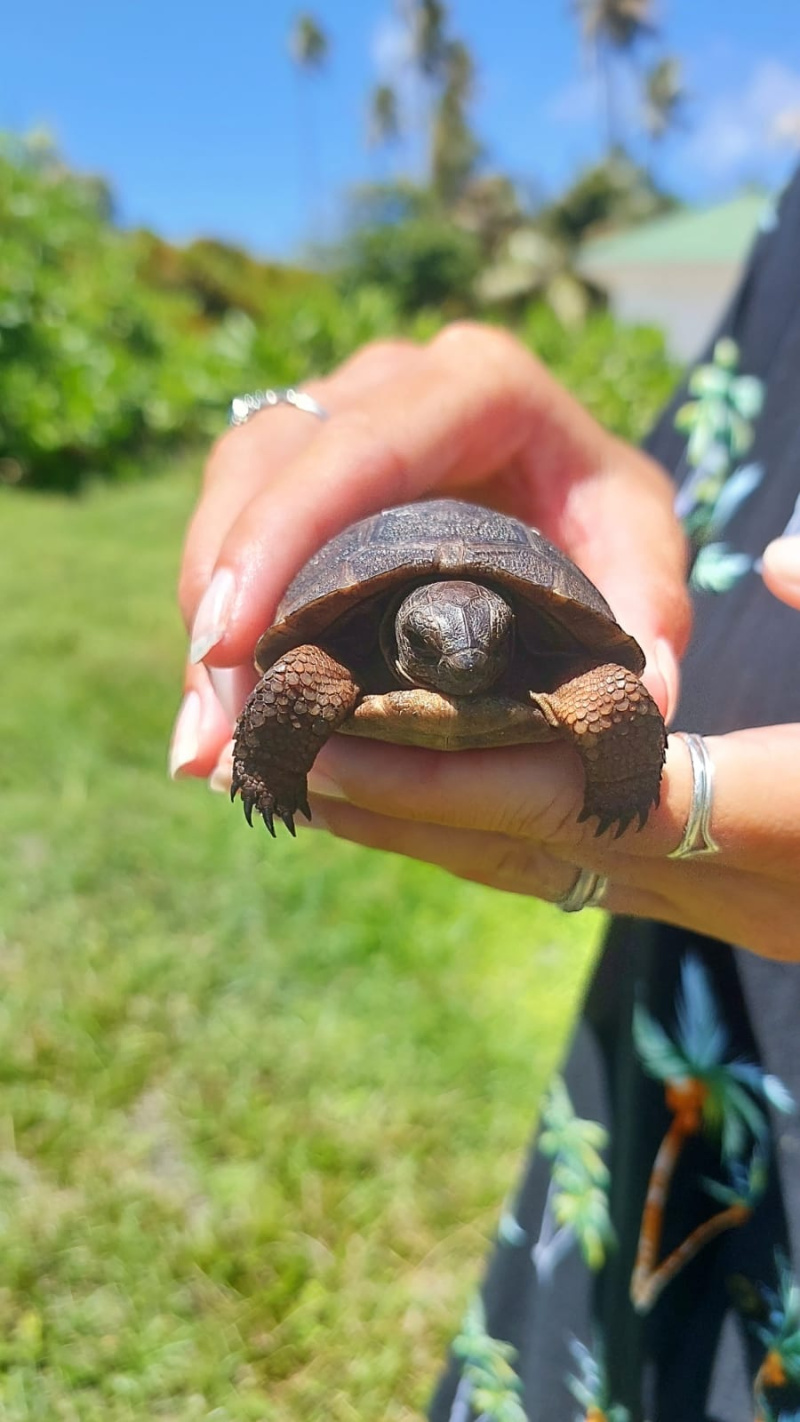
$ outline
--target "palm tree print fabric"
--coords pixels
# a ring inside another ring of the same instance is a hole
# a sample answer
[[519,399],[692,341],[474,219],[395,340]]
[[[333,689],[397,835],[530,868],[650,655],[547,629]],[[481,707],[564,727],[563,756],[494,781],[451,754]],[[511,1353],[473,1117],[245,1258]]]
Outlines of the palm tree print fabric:
[[[561,1072],[547,1091],[527,1169],[502,1216],[485,1280],[466,1313],[430,1412],[431,1422],[800,1422],[800,924],[797,963],[768,962],[727,943],[655,922],[612,920]],[[696,617],[675,727],[713,735],[745,727],[800,720],[800,615],[771,598],[759,574],[760,556],[770,539],[800,528],[800,184],[796,178],[760,235],[739,292],[717,334],[654,431],[647,447],[676,477],[676,504],[692,543],[691,583]]]
[[763,384],[757,377],[738,374],[739,350],[732,338],[724,337],[715,343],[711,361],[697,366],[690,376],[687,387],[692,398],[680,406],[675,416],[676,429],[687,434],[684,462],[688,473],[676,497],[676,509],[692,542],[694,554],[690,576],[692,587],[705,592],[724,592],[754,567],[754,560],[747,554],[732,548],[724,540],[725,527],[734,513],[759,486],[765,473],[761,464],[743,461],[754,439],[754,423],[763,406]]
[[[740,1230],[756,1217],[767,1193],[772,1153],[770,1118],[796,1116],[793,1099],[781,1080],[736,1052],[708,971],[691,952],[683,958],[671,1023],[663,1024],[638,1000],[631,1004],[631,1039],[640,1072],[658,1084],[664,1096],[666,1127],[656,1145],[641,1206],[624,1307],[631,1323],[652,1313],[665,1291],[727,1231]],[[556,1076],[542,1110],[537,1155],[548,1180],[536,1238],[530,1231],[524,1199],[517,1212],[504,1212],[496,1251],[521,1260],[535,1279],[541,1307],[547,1308],[547,1294],[558,1288],[558,1274],[571,1253],[580,1258],[588,1286],[619,1244],[611,1218],[611,1173],[605,1160],[611,1135],[602,1123],[577,1116],[564,1079]],[[752,1368],[748,1416],[761,1422],[800,1414],[800,1290],[780,1249],[775,1249],[768,1282],[736,1270],[728,1278],[729,1304],[762,1353]],[[452,1348],[459,1374],[447,1422],[521,1422],[540,1414],[526,1396],[519,1368],[520,1348],[491,1331],[484,1299],[475,1295]],[[615,1398],[600,1321],[594,1318],[588,1343],[567,1330],[554,1342],[563,1368],[563,1403],[553,1416],[604,1422],[631,1422],[637,1414]],[[680,1170],[690,1142],[703,1142],[703,1170]],[[691,1216],[685,1213],[688,1188],[692,1195]],[[570,1411],[570,1397],[581,1406],[577,1413]]]

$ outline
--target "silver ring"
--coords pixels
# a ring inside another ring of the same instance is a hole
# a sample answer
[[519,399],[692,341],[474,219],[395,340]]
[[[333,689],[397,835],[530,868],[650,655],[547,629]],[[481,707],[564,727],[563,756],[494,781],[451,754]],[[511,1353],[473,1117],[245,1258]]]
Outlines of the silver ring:
[[584,868],[579,870],[576,879],[570,888],[562,897],[555,901],[563,913],[577,913],[588,907],[600,907],[603,903],[609,887],[609,877]]
[[696,733],[673,732],[684,741],[689,753],[692,771],[692,798],[688,817],[680,845],[666,857],[672,859],[690,859],[720,853],[720,847],[713,837],[710,824],[713,809],[714,765],[703,737]]
[[280,405],[288,405],[323,420],[328,418],[328,411],[311,396],[292,387],[256,391],[235,397],[231,402],[229,413],[229,422],[231,426],[243,425],[263,409]]

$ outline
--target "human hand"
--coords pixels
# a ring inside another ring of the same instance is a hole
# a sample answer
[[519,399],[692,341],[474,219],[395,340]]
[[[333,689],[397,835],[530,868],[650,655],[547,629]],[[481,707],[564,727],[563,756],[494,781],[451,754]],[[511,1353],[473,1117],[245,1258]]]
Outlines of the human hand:
[[[464,324],[449,327],[424,348],[395,342],[365,348],[333,375],[307,387],[332,414],[325,425],[291,408],[270,409],[222,438],[209,459],[204,490],[188,533],[179,596],[195,650],[186,675],[186,694],[172,743],[172,774],[207,775],[213,773],[230,735],[232,720],[253,683],[252,650],[292,576],[313,551],[349,523],[381,507],[438,492],[470,499],[532,522],[572,556],[604,594],[622,625],[638,639],[648,658],[644,681],[667,715],[678,700],[678,658],[688,633],[688,604],[683,583],[684,541],[672,514],[672,485],[648,457],[610,436],[514,339],[496,330]],[[224,757],[216,780],[225,779]]]
[[[707,738],[706,745],[716,769],[712,827],[719,855],[677,862],[666,857],[681,842],[692,798],[692,774],[687,748],[679,736],[669,742],[660,803],[641,832],[628,831],[618,843],[576,822],[582,796],[582,778],[569,748],[531,746],[445,755],[335,737],[322,749],[309,780],[314,823],[344,838],[433,862],[459,876],[504,889],[557,901],[570,889],[581,866],[609,877],[606,905],[612,912],[658,919],[745,946],[767,956],[797,961],[800,957],[797,929],[800,897],[800,725],[782,725]],[[800,537],[773,542],[764,554],[764,580],[775,594],[800,609]]]
[[800,535],[793,535],[774,540],[765,550],[762,559],[762,573],[765,583],[773,594],[791,606],[800,609]]

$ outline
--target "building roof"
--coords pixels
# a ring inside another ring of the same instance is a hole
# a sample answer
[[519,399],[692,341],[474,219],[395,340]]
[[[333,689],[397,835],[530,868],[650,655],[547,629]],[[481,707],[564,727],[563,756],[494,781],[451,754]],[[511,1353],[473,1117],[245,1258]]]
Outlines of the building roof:
[[729,201],[712,207],[679,211],[617,233],[587,241],[580,251],[579,266],[585,269],[601,266],[605,268],[655,263],[739,262],[744,258],[759,226],[768,210],[768,199],[761,193],[745,193]]

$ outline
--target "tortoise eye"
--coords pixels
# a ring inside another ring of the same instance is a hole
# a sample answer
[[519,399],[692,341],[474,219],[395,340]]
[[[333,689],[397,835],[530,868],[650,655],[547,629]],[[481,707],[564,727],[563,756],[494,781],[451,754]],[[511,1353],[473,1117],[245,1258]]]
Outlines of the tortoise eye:
[[412,626],[405,629],[405,637],[409,645],[413,650],[422,652],[428,650],[428,644],[424,635],[419,629]]

